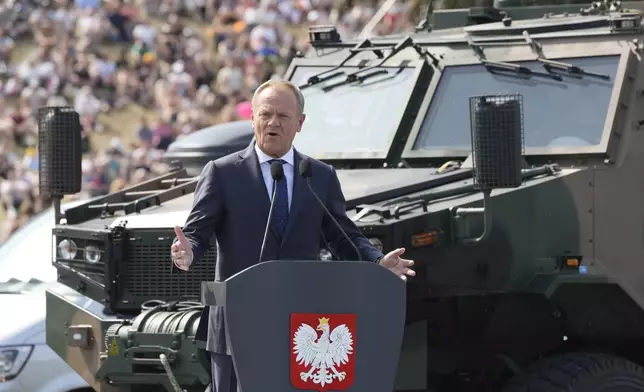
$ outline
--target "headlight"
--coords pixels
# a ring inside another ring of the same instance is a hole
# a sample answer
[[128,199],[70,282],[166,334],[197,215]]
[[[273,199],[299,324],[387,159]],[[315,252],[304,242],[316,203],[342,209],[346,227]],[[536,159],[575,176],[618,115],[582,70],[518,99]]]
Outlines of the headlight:
[[319,253],[318,258],[319,260],[328,261],[333,260],[333,256],[331,252],[327,249],[321,249]]
[[92,264],[98,263],[100,261],[101,257],[101,251],[95,246],[90,245],[85,248],[85,257],[86,261]]
[[103,261],[102,258],[105,251],[99,242],[80,238],[73,238],[75,239],[66,238],[61,240],[59,236],[58,243],[53,250],[56,252],[55,259],[61,262],[84,262],[89,265],[97,265]]
[[59,253],[61,258],[65,259],[70,260],[74,259],[76,255],[78,250],[77,246],[75,242],[71,240],[65,239],[59,243],[58,248]]
[[16,377],[21,371],[28,359],[33,349],[33,346],[10,346],[8,347],[0,347],[0,383],[8,381]]
[[383,245],[381,241],[377,238],[373,237],[374,238],[369,238],[369,240],[373,246],[377,248],[380,252],[383,252]]

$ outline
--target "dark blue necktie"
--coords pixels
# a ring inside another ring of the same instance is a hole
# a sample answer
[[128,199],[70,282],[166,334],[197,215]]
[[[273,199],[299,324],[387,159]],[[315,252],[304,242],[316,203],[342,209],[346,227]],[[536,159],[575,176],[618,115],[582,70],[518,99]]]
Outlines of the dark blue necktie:
[[[273,218],[277,228],[279,236],[279,241],[281,242],[288,220],[289,213],[287,183],[286,175],[280,180],[273,185],[277,186],[273,210]],[[280,159],[274,159],[269,161],[269,165],[275,162],[279,162],[284,165],[286,162]]]

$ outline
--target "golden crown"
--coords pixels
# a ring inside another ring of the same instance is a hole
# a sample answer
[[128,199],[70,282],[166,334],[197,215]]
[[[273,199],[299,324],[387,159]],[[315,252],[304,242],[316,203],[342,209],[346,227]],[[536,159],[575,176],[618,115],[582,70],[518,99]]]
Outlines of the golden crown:
[[320,318],[319,321],[320,325],[328,325],[329,319],[330,318],[328,318],[322,317],[324,318]]

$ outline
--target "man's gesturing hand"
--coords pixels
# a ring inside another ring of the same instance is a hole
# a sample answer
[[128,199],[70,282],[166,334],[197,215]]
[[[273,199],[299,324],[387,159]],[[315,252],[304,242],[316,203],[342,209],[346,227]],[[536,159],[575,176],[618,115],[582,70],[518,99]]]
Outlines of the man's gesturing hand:
[[191,246],[184,234],[179,226],[175,226],[174,229],[177,237],[177,241],[171,245],[171,253],[172,259],[175,265],[181,270],[188,271],[192,261],[193,256]]
[[405,259],[399,257],[405,252],[405,248],[399,248],[390,252],[383,257],[380,261],[380,265],[384,266],[393,272],[403,280],[407,280],[407,276],[415,276],[415,271],[409,268],[414,264],[413,260]]

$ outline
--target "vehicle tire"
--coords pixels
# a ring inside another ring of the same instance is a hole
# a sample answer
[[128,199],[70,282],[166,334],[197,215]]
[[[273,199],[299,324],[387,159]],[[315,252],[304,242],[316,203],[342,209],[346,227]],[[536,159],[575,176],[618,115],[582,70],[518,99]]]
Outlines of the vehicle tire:
[[509,381],[503,392],[644,392],[644,368],[631,361],[611,355],[596,353],[570,353],[547,358],[534,364],[526,373],[516,376]]

